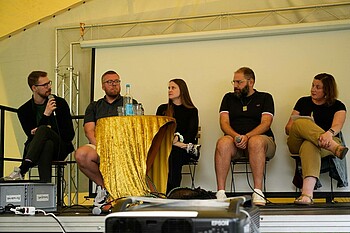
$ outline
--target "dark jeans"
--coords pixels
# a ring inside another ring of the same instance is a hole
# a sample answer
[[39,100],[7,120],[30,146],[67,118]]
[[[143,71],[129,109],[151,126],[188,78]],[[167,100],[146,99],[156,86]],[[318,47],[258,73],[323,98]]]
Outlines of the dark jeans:
[[174,146],[173,145],[171,153],[168,160],[169,170],[168,174],[167,189],[166,193],[168,194],[171,190],[175,188],[180,187],[182,178],[182,173],[181,175],[182,170],[182,166],[188,163],[190,159],[190,155],[188,155],[186,151],[187,150]]
[[52,161],[57,160],[64,160],[67,156],[66,149],[64,143],[61,139],[57,133],[50,128],[46,126],[39,126],[31,142],[26,146],[24,158],[33,162],[33,166],[38,165],[39,176],[41,182],[51,182],[52,172]]

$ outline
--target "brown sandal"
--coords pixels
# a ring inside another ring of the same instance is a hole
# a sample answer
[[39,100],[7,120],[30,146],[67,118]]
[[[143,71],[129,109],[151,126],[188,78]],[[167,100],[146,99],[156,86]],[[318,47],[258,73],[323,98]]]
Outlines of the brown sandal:
[[348,148],[340,145],[338,145],[335,149],[335,156],[342,160],[344,158],[348,151]]
[[[314,202],[311,196],[310,196],[306,194],[301,194],[301,196],[297,198],[294,202],[294,204],[301,205],[312,205]],[[303,197],[306,197],[310,200],[306,201],[303,201]]]

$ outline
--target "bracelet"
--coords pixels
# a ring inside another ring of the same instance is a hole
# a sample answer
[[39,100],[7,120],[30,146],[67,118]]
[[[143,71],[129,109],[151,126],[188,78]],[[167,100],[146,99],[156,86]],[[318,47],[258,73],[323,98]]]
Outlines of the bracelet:
[[335,136],[335,132],[331,127],[328,131],[332,133],[333,136]]
[[177,131],[174,135],[174,136],[178,136],[178,141],[180,142],[184,142],[184,137],[178,132]]

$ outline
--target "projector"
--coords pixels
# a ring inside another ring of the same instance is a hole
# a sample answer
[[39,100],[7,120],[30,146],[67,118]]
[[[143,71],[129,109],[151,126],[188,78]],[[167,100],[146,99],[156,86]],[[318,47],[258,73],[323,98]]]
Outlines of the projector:
[[246,197],[229,198],[224,201],[214,200],[190,200],[151,198],[131,197],[119,200],[115,206],[114,212],[106,216],[105,223],[105,232],[108,233],[199,233],[242,233],[255,232],[259,227],[259,222],[260,218],[258,208],[254,206],[245,206],[246,201]]

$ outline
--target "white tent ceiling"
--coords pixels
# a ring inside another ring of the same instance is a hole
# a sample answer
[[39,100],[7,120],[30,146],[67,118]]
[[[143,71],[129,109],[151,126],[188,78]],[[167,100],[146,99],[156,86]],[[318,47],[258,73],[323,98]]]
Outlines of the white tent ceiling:
[[0,0],[0,38],[9,36],[9,35],[25,30],[29,27],[39,24],[44,21],[52,18],[59,14],[79,5],[87,1],[75,0],[55,0],[51,1],[43,0]]
[[[137,21],[167,18],[176,18],[212,14],[223,14],[229,12],[234,12],[236,13],[245,12],[268,11],[273,12],[274,9],[290,9],[304,7],[313,7],[308,10],[286,11],[279,11],[263,16],[264,23],[268,20],[268,25],[276,25],[281,24],[281,21],[290,21],[297,24],[301,19],[305,22],[314,22],[328,20],[350,19],[350,7],[346,3],[350,4],[350,1],[334,0],[296,0],[282,1],[268,0],[260,1],[224,0],[165,0],[161,1],[149,0],[145,1],[139,0],[118,0],[117,5],[114,0],[109,3],[101,0],[54,0],[50,1],[44,0],[0,0],[0,40],[51,19],[64,12],[73,8],[77,11],[85,9],[80,5],[86,2],[100,2],[105,12],[105,19],[94,19],[93,12],[88,20],[83,18],[84,22],[98,23],[128,21]],[[328,8],[332,4],[338,5],[338,7]]]

